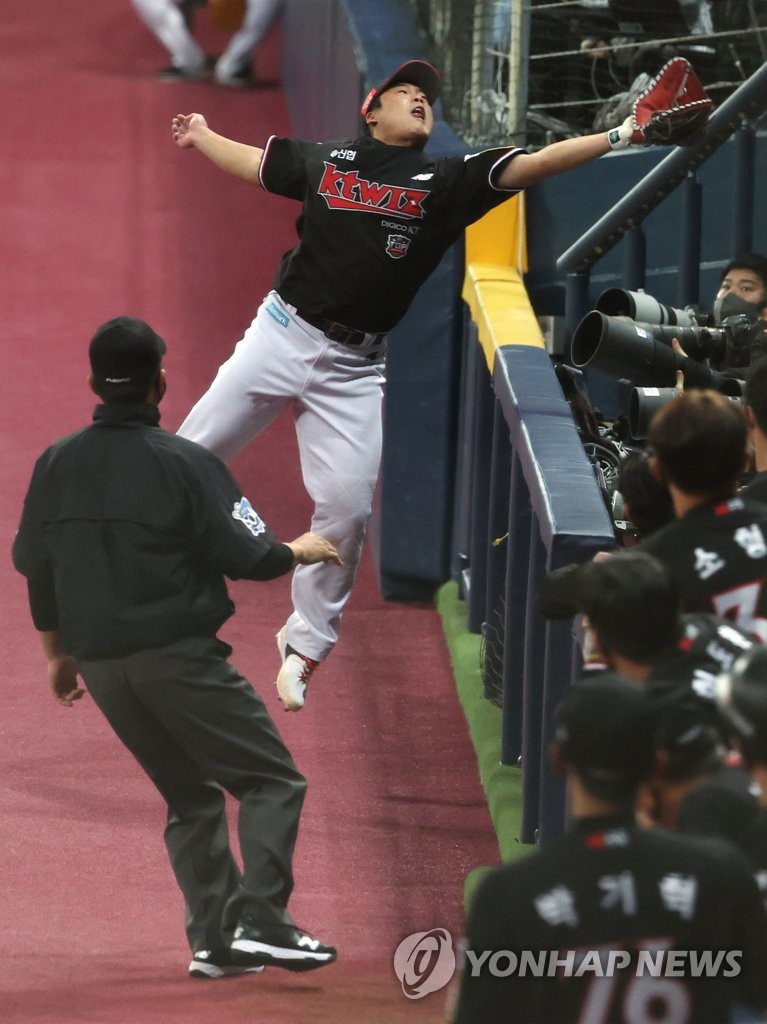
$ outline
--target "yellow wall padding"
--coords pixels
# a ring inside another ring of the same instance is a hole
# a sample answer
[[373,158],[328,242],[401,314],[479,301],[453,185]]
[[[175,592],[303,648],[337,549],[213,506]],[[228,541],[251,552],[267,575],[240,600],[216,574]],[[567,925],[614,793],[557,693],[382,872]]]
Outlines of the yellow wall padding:
[[466,264],[474,262],[512,266],[524,274],[527,270],[527,252],[525,222],[525,193],[522,192],[492,210],[477,222],[469,227],[466,232]]
[[483,263],[472,263],[467,266],[464,280],[463,297],[470,309],[473,321],[477,324],[480,340],[489,369],[492,373],[497,348],[511,344],[519,344],[545,348],[543,334],[530,304],[526,289],[519,272],[508,266]]

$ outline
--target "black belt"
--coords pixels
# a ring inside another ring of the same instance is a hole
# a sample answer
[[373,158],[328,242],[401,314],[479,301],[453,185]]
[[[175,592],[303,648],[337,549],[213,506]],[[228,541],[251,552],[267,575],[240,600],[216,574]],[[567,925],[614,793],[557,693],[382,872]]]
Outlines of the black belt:
[[370,333],[351,328],[337,322],[307,314],[300,309],[296,309],[296,315],[314,327],[322,331],[328,339],[343,345],[353,347],[360,347],[367,344],[373,347],[380,344],[386,337],[386,333]]

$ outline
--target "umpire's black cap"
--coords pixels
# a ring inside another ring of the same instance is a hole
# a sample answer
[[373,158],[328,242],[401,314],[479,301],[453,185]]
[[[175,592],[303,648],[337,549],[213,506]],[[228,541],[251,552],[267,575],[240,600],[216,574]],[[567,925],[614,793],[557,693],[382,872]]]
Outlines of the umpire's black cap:
[[95,382],[101,394],[115,394],[149,385],[159,370],[166,346],[163,340],[145,321],[129,316],[121,316],[105,322],[96,331],[91,340],[89,350],[90,363]]
[[648,693],[637,684],[615,673],[610,672],[574,683],[558,704],[555,713],[555,739],[565,760],[572,764],[584,784],[594,795],[607,799],[622,799],[630,796],[639,784],[651,775],[655,761],[654,727],[656,718],[655,705]]
[[362,104],[360,112],[364,119],[374,100],[383,93],[397,84],[403,82],[412,83],[421,89],[432,107],[439,96],[441,89],[441,77],[439,71],[429,62],[419,59],[413,59],[404,63],[385,80],[381,85],[370,90]]

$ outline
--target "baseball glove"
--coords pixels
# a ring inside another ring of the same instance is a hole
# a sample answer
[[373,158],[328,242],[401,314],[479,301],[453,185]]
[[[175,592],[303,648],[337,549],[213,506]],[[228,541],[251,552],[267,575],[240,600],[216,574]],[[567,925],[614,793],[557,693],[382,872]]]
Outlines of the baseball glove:
[[689,61],[682,57],[675,57],[668,61],[651,83],[634,101],[631,113],[619,128],[607,133],[612,148],[622,148],[627,145],[689,145],[695,141],[707,124],[713,104]]

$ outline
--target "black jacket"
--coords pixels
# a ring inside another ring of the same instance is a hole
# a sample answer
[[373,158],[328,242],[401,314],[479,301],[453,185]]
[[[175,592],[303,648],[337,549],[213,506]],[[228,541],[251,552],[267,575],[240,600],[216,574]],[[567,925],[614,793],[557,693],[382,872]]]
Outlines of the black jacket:
[[160,429],[157,406],[107,404],[96,407],[92,425],[57,442],[45,451],[36,464],[13,549],[14,566],[27,577],[32,618],[38,630],[58,630],[63,648],[77,657],[90,659],[117,657],[174,642],[189,636],[213,636],[234,610],[224,578],[271,579],[288,571],[294,562],[291,550],[277,541],[244,497],[225,465],[205,448]]

